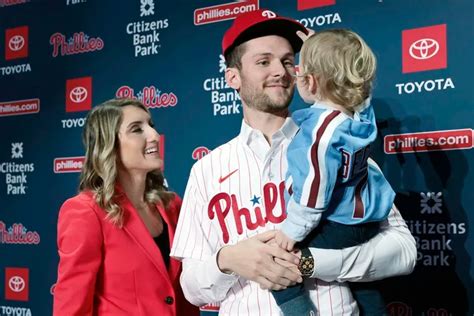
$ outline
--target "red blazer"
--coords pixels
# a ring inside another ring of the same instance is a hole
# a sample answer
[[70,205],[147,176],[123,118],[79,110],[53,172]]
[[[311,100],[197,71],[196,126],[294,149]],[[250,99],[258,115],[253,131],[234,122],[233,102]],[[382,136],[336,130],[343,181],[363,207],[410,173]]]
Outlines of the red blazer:
[[[124,227],[119,228],[106,219],[106,213],[95,202],[91,192],[83,192],[63,203],[59,214],[57,239],[60,259],[58,270],[58,278],[54,293],[54,316],[88,315],[133,316],[153,316],[198,315],[199,311],[185,300],[179,284],[179,277],[181,270],[181,263],[171,258],[168,271],[166,268],[159,249],[139,216],[129,200],[123,195],[119,202],[124,211]],[[168,227],[171,248],[182,200],[176,196],[167,209],[156,206]]]

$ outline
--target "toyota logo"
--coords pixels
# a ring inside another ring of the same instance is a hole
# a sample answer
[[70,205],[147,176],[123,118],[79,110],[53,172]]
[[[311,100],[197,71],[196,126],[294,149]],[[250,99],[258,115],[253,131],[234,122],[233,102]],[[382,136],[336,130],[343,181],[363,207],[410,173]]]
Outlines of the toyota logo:
[[266,10],[262,12],[262,16],[268,18],[275,18],[276,16],[276,15],[273,11],[267,10]]
[[13,51],[17,51],[21,50],[24,46],[25,45],[25,41],[23,37],[19,35],[14,35],[10,40],[8,44],[9,48]]
[[409,51],[410,56],[414,58],[414,59],[423,60],[428,59],[434,56],[438,53],[440,44],[439,46],[438,42],[433,39],[428,38],[424,38],[416,41],[410,46]]
[[71,90],[69,96],[72,102],[76,103],[80,103],[84,101],[87,98],[88,94],[86,88],[82,87],[83,86],[78,86]]
[[14,292],[19,292],[23,291],[25,287],[25,283],[24,279],[19,276],[14,276],[10,278],[8,284],[10,289]]

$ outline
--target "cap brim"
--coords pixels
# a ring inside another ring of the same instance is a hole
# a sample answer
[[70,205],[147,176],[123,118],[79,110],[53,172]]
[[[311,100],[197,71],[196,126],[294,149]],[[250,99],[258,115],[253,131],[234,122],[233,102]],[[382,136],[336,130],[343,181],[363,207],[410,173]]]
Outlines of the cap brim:
[[299,52],[303,43],[303,41],[297,36],[296,31],[301,31],[307,33],[306,28],[301,24],[293,20],[279,17],[273,19],[267,20],[256,24],[250,27],[239,35],[231,46],[227,48],[225,53],[239,45],[249,40],[260,37],[271,35],[277,35],[286,38],[290,43],[295,53]]

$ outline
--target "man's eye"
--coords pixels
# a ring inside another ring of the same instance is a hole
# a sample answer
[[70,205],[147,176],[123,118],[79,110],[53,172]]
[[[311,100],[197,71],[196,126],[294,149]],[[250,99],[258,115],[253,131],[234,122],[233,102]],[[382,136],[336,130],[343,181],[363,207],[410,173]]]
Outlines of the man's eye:
[[264,66],[269,65],[269,61],[267,60],[260,60],[262,61],[258,61],[257,64],[260,65]]
[[294,67],[295,65],[293,61],[285,61],[284,64],[286,67]]

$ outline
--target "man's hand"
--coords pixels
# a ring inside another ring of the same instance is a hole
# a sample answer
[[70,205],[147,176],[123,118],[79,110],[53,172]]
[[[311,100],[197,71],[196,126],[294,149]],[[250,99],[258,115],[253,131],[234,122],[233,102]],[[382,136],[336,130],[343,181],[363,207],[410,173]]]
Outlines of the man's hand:
[[266,244],[266,242],[274,238],[276,231],[267,231],[245,240],[241,241],[234,245],[223,247],[220,251],[217,257],[217,263],[219,268],[225,273],[235,273],[247,279],[259,283],[262,289],[280,290],[298,283],[302,282],[302,277],[293,270],[275,262],[275,260],[280,260],[280,262],[285,262],[296,265],[299,263],[299,258],[283,249]]
[[275,234],[275,241],[278,246],[288,251],[292,251],[296,242],[281,231],[279,229]]
[[[298,265],[281,260],[277,258],[275,258],[275,262],[281,265],[290,269],[299,275],[301,275],[301,273],[298,267]],[[301,250],[295,248],[292,252],[292,253],[300,259],[301,259]],[[277,243],[273,244],[277,247],[279,247],[275,244]]]

